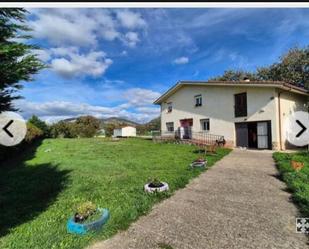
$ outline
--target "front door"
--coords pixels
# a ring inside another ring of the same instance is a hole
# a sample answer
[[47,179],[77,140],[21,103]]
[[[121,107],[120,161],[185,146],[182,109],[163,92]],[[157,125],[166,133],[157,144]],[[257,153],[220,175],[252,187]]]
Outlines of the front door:
[[248,147],[248,127],[247,123],[237,123],[235,124],[236,130],[236,146],[243,147]]
[[268,149],[269,147],[268,127],[268,123],[266,122],[258,122],[257,125],[257,145],[258,149]]
[[181,128],[180,129],[181,133],[180,137],[183,139],[190,139],[192,137],[192,133],[193,119],[182,119],[181,121],[180,119],[180,124]]

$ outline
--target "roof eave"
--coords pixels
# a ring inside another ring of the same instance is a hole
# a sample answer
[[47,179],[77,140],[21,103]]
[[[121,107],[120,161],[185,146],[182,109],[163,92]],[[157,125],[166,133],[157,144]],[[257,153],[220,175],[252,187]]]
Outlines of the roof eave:
[[179,81],[156,100],[152,103],[156,104],[160,104],[168,97],[174,92],[178,90],[181,86],[187,85],[194,86],[198,85],[209,86],[246,86],[253,87],[251,86],[260,87],[272,87],[281,89],[303,95],[308,96],[309,96],[309,91],[304,91],[291,86],[289,85],[291,84],[283,84],[279,85],[279,84],[275,82],[272,84],[267,83],[263,84],[259,83],[260,84],[256,84],[251,82],[239,84],[235,83],[235,85],[234,85],[230,83],[223,83],[225,82],[220,83],[216,82],[216,83],[209,82],[205,82],[199,81],[201,82],[195,81]]

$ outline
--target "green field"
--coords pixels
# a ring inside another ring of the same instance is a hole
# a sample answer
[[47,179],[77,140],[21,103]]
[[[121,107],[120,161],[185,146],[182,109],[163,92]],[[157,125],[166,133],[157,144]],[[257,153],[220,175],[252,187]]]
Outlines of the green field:
[[[35,147],[27,150],[1,166],[0,177],[0,248],[32,249],[73,248],[82,248],[97,240],[104,240],[119,231],[127,228],[131,222],[149,211],[154,203],[171,195],[173,191],[186,185],[190,179],[198,175],[201,170],[188,170],[188,164],[198,157],[194,146],[169,144],[157,144],[150,141],[138,139],[129,139],[115,142],[99,139],[46,139]],[[111,218],[102,231],[84,236],[71,235],[66,232],[66,220],[72,216],[77,205],[89,200],[101,207],[109,208],[111,214]],[[143,186],[150,177],[157,177],[169,183],[171,191],[167,194],[150,195],[144,193]],[[207,156],[210,166],[230,151],[226,149],[218,149],[217,154],[212,156]]]
[[[282,178],[286,182],[288,189],[292,192],[292,196],[295,203],[299,206],[300,210],[304,217],[309,217],[309,152],[287,153],[282,153],[276,152],[273,156],[277,164],[280,173]],[[299,171],[294,171],[290,164],[291,160],[304,163],[304,167]]]

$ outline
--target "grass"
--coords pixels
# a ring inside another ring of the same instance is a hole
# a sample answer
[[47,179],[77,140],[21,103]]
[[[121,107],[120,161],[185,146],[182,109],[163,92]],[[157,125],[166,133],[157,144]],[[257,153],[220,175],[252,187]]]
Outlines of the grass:
[[[281,177],[286,183],[289,189],[292,193],[292,197],[294,201],[299,207],[301,212],[305,217],[309,217],[309,152],[301,152],[289,154],[290,153],[283,153],[275,152],[273,156],[277,164]],[[304,167],[299,171],[294,171],[290,164],[291,160],[293,160],[304,163]]]
[[[167,144],[157,144],[150,141],[138,139],[130,139],[113,142],[100,138],[95,139],[46,139],[35,148],[30,148],[22,154],[5,163],[0,169],[0,248],[33,249],[52,248],[82,248],[97,240],[104,240],[119,231],[127,228],[131,222],[150,211],[151,207],[158,201],[168,197],[177,189],[182,188],[188,183],[190,179],[200,174],[201,169],[189,170],[187,165],[198,157],[194,146]],[[66,230],[67,219],[73,215],[77,206],[86,201],[90,201],[103,208],[108,208],[111,213],[111,217],[103,230],[98,232],[83,236],[68,234]],[[143,187],[148,179],[156,177],[169,183],[171,192],[163,194],[144,194]],[[210,166],[230,152],[228,149],[218,149],[216,155],[206,156]]]

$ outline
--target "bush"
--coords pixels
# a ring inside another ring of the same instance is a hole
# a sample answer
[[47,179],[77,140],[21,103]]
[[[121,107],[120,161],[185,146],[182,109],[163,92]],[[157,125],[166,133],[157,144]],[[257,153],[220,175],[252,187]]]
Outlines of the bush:
[[77,135],[75,131],[74,124],[75,123],[69,123],[62,121],[61,121],[57,123],[52,125],[50,130],[51,137],[56,138],[60,138],[58,137],[65,138],[72,138],[77,137]]
[[82,117],[79,117],[76,121],[73,127],[75,128],[75,130],[76,134],[80,137],[93,137],[96,135],[100,128],[100,121],[97,119],[91,116],[86,116]]
[[51,126],[51,136],[54,138],[60,137],[65,138],[88,137],[93,137],[96,135],[100,128],[100,121],[97,119],[91,116],[86,116],[78,118],[75,122],[69,122],[61,121]]
[[26,141],[24,142],[30,143],[34,142],[37,139],[43,137],[44,133],[44,132],[33,124],[29,122],[27,122],[27,133],[24,140]]
[[116,130],[117,126],[116,124],[107,124],[106,126],[105,124],[105,128],[104,126],[106,136],[109,137],[113,136],[113,132],[115,128]]
[[43,121],[36,116],[34,114],[28,121],[28,123],[32,124],[38,128],[42,131],[44,136],[47,137],[51,136],[50,135],[50,129],[48,125]]
[[0,161],[3,161],[12,157],[13,157],[25,149],[38,140],[42,138],[44,134],[42,130],[41,130],[30,122],[27,122],[27,131],[26,135],[24,139],[20,144],[10,147],[8,147],[0,145]]

